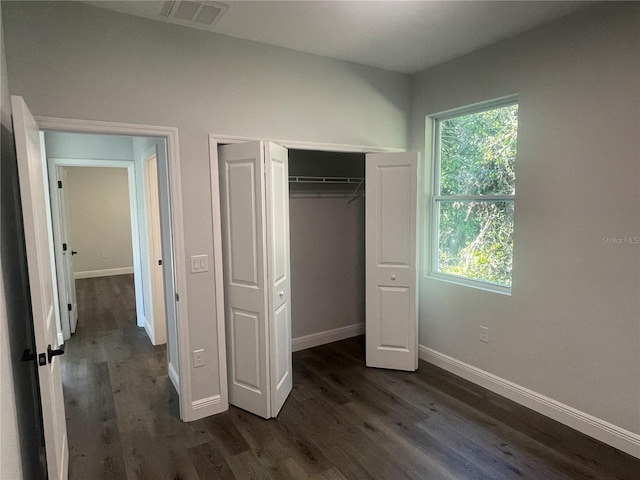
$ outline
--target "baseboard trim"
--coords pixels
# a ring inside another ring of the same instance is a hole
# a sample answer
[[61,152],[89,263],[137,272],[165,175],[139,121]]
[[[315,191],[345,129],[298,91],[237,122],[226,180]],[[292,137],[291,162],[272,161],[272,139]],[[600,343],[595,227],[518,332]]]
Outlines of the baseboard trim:
[[170,363],[168,365],[168,375],[170,380],[175,388],[177,392],[180,392],[179,383],[179,378],[176,371],[175,370],[174,366]]
[[191,405],[191,409],[189,421],[194,421],[202,418],[220,413],[229,409],[228,401],[223,401],[222,396],[219,394],[216,395],[193,401]]
[[330,330],[328,330],[292,339],[292,351],[295,352],[338,341],[364,334],[365,330],[365,322],[355,324]]
[[419,345],[419,358],[439,367],[529,408],[635,457],[640,458],[640,435],[593,416],[507,380],[422,345]]
[[146,332],[149,339],[152,344],[152,345],[156,345],[154,335],[153,328],[149,323],[145,317],[143,324],[143,327]]
[[74,278],[77,279],[92,278],[110,276],[116,275],[131,274],[135,273],[133,267],[122,267],[120,268],[106,269],[74,272]]
[[192,409],[195,410],[205,408],[221,403],[222,399],[221,400],[221,395],[214,395],[216,396],[207,397],[202,399],[196,400],[192,402]]

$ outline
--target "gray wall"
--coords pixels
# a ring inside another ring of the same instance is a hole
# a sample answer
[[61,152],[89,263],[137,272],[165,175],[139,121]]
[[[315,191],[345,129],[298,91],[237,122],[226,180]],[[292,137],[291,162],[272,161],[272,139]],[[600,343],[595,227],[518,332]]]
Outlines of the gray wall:
[[65,132],[45,132],[45,145],[47,158],[77,159],[88,160],[120,160],[133,161],[133,137],[128,136],[112,135],[78,134]]
[[11,110],[7,77],[3,32],[0,25],[1,74],[0,81],[1,132],[0,140],[0,354],[0,479],[37,479],[46,477],[46,466],[41,460],[44,453],[40,441],[42,422],[39,410],[35,363],[19,361],[24,348],[34,349],[33,332],[28,292],[26,261],[15,151],[11,118]]
[[133,270],[133,262],[128,173],[126,168],[95,167],[64,167],[67,174],[65,190],[65,194],[68,210],[67,224],[70,248],[78,252],[74,259],[74,273],[88,277],[94,271],[128,268]]
[[[179,129],[186,255],[208,254],[213,259],[210,173],[207,135],[211,133],[405,148],[410,96],[410,78],[404,75],[227,37],[110,12],[79,3],[39,2],[9,2],[4,7],[8,70],[13,94],[22,95],[34,114],[144,124],[173,126]],[[190,349],[215,349],[214,271],[187,277]],[[215,365],[192,370],[193,401],[219,393],[219,386],[213,382]],[[217,352],[209,352],[209,358],[217,358]]]
[[[421,282],[420,339],[421,344],[633,432],[640,433],[640,300],[640,244],[604,244],[603,237],[640,237],[640,130],[640,3],[602,4],[560,21],[429,70],[414,78],[411,149],[425,150],[425,115],[511,94],[520,94],[512,296],[504,296],[423,277]],[[479,325],[490,327],[490,344],[479,343]]]
[[[64,167],[68,176],[65,191],[69,216],[67,220],[70,246],[79,253],[74,259],[74,272],[83,272],[120,268],[133,268],[129,197],[127,171],[123,168],[99,167]],[[109,135],[79,134],[56,132],[44,132],[47,159],[112,160],[133,161],[133,137]],[[106,260],[101,257],[102,251],[107,253]]]
[[304,197],[292,194],[290,201],[291,281],[292,323],[292,339],[364,322],[364,200],[362,196],[348,205],[348,197],[326,198]]

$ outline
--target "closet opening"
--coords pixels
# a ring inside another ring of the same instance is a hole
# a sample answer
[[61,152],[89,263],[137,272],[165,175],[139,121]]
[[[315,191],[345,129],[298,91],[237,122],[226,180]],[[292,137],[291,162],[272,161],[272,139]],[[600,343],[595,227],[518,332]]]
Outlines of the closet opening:
[[365,154],[307,150],[289,149],[289,210],[291,257],[291,309],[292,351],[297,351],[363,334],[365,329]]
[[218,327],[225,339],[226,368],[229,404],[266,418],[276,418],[292,388],[292,352],[367,334],[362,360],[370,367],[415,371],[417,367],[416,227],[417,211],[418,155],[410,152],[361,153],[308,148],[308,144],[277,143],[272,141],[222,138],[210,135],[213,213],[220,212],[219,248],[219,287],[224,293],[224,313],[220,313]]

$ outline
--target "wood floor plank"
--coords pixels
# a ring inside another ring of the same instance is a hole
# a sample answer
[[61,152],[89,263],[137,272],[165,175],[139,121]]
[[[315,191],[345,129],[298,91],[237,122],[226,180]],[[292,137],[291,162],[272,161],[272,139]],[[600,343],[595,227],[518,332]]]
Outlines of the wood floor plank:
[[462,480],[562,479],[639,480],[640,461],[456,376],[421,361],[418,373],[365,368],[365,344],[362,336],[294,353],[293,358],[293,391],[276,419],[266,420],[234,407],[218,416],[187,423],[180,421],[178,396],[167,375],[166,346],[152,346],[144,330],[136,326],[133,277],[129,275],[78,280],[78,330],[67,343],[62,362],[62,372],[70,455],[69,472],[70,480],[133,479],[176,480],[243,479],[292,480],[392,480],[415,479]]
[[217,447],[209,443],[205,443],[188,449],[189,454],[199,475],[202,480],[235,480],[236,478],[222,454]]

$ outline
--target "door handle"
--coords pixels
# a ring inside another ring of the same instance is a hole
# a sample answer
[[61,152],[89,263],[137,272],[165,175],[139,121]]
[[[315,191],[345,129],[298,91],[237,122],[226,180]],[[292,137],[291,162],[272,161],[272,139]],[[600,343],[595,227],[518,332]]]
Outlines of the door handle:
[[72,256],[77,254],[79,252],[75,251],[72,250],[71,253]]
[[394,273],[392,276],[391,274],[391,280],[394,281],[395,281],[397,277],[396,276]]
[[52,349],[50,344],[49,344],[47,350],[47,354],[49,364],[54,356],[56,356],[61,355],[65,353],[64,346],[62,348],[54,350]]

